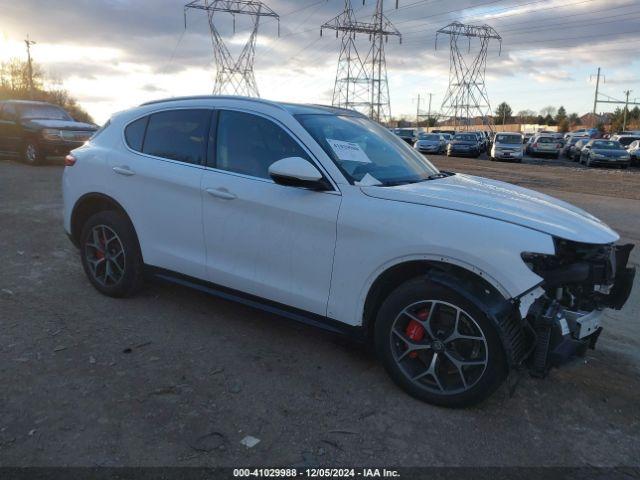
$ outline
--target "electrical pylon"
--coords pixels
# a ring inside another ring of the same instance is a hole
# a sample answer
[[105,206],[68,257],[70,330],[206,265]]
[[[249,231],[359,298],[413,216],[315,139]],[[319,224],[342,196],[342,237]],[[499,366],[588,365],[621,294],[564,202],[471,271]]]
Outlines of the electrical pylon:
[[[279,30],[279,16],[271,9],[261,1],[247,0],[193,0],[185,5],[184,9],[186,29],[186,17],[188,10],[192,9],[206,12],[208,19],[213,48],[216,67],[216,74],[213,93],[218,95],[225,94],[239,95],[251,97],[260,97],[254,73],[255,47],[260,19],[264,17],[272,17],[278,21],[278,32]],[[236,15],[245,15],[251,18],[253,28],[247,41],[237,59],[232,56],[214,22],[215,13],[227,13],[233,16],[233,30],[235,34],[235,26]]]
[[[361,22],[356,19],[350,0],[345,0],[343,12],[321,26],[321,35],[324,30],[335,30],[337,38],[342,33],[340,54],[334,88],[332,104],[338,107],[353,109],[361,112],[381,123],[389,122],[390,114],[390,103],[384,46],[389,36],[397,36],[401,38],[400,33],[383,14],[383,0],[377,0],[376,7],[372,22]],[[371,43],[367,56],[363,58],[358,51],[356,40],[357,34],[365,34],[369,36]]]
[[[492,39],[500,41],[500,50],[502,39],[495,29],[487,25],[477,26],[454,22],[436,31],[436,49],[439,34],[449,35],[450,58],[449,86],[441,107],[444,117],[453,119],[454,126],[468,131],[474,117],[478,116],[483,119],[483,124],[493,131],[492,112],[486,86],[486,64],[489,44]],[[479,39],[479,50],[472,52],[471,45],[474,38]],[[465,40],[467,53],[466,59],[459,43],[461,38]]]

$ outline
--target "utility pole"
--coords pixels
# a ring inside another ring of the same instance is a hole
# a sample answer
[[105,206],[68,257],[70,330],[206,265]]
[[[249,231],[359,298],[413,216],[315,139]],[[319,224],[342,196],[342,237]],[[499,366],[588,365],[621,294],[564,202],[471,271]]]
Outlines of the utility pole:
[[599,91],[600,77],[601,68],[599,67],[598,66],[597,75],[596,86],[594,100],[594,104],[593,111],[594,119],[597,114],[597,107]]
[[[390,106],[384,46],[389,36],[397,36],[401,39],[400,33],[383,14],[383,0],[377,0],[375,13],[371,22],[363,22],[356,19],[350,0],[345,0],[343,12],[321,26],[321,35],[324,30],[336,30],[336,37],[342,32],[342,45],[339,58],[332,105],[358,110],[373,119],[381,123],[387,122],[390,118]],[[361,57],[356,46],[356,34],[367,35],[372,43],[367,57]]]
[[626,98],[624,110],[623,125],[623,131],[626,130],[627,118],[628,113],[629,97],[631,90],[626,90],[625,92]]
[[[497,40],[502,47],[502,38],[493,27],[486,25],[471,25],[454,22],[436,31],[436,49],[439,36],[446,35],[449,39],[450,60],[449,87],[442,103],[442,113],[449,119],[453,118],[456,127],[459,119],[464,129],[469,130],[475,116],[486,118],[492,112],[486,86],[486,68],[487,58],[490,41]],[[471,49],[471,41],[477,39],[479,44],[479,50]],[[494,130],[490,122],[489,129]],[[463,53],[466,49],[466,59]]]
[[[260,19],[264,17],[270,17],[277,20],[279,33],[280,17],[261,0],[192,0],[184,6],[185,30],[187,25],[187,12],[191,10],[205,12],[207,15],[217,71],[213,91],[215,95],[231,94],[252,97],[260,97],[254,73],[255,49],[258,34]],[[214,15],[217,19],[222,14],[231,15],[233,20],[233,30],[235,34],[235,20],[237,15],[243,15],[251,20],[252,27],[251,32],[239,56],[234,58],[227,47],[214,21]]]
[[433,94],[431,93],[429,93],[429,102],[427,120],[427,130],[429,131],[430,126],[431,122],[431,112],[432,98]]
[[417,102],[416,121],[416,131],[419,127],[420,109],[421,96],[418,93]]
[[31,40],[30,39],[28,34],[27,37],[24,41],[26,46],[27,51],[28,67],[28,73],[29,91],[30,97],[33,101],[34,95],[34,91],[33,70],[31,54],[30,49],[31,51],[31,46],[36,44],[36,42]]

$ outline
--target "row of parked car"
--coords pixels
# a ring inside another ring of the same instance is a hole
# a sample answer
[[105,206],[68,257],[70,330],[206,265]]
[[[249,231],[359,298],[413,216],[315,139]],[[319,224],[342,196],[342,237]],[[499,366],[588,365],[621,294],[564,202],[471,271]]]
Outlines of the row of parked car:
[[582,129],[566,134],[554,132],[539,132],[535,134],[523,134],[516,132],[498,132],[494,134],[485,131],[461,132],[435,130],[431,132],[419,132],[414,129],[394,129],[395,133],[421,153],[444,154],[448,156],[468,156],[478,158],[482,153],[487,152],[490,160],[500,160],[521,162],[524,155],[535,156],[549,156],[557,158],[563,156],[589,166],[602,165],[619,166],[626,169],[630,164],[636,163],[640,157],[640,132],[625,132],[605,138],[596,138],[597,130]]

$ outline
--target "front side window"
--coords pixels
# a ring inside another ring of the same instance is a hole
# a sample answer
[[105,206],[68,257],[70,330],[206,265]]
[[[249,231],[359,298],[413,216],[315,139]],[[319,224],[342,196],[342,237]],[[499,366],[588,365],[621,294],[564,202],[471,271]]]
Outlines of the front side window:
[[268,119],[255,115],[242,112],[224,110],[219,112],[215,158],[216,168],[223,170],[260,178],[270,178],[268,170],[272,163],[285,158],[300,157],[309,160],[308,155],[286,131]]
[[[397,136],[371,120],[359,116],[314,114],[296,115],[296,118],[352,183],[362,181],[367,174],[385,186],[389,186],[428,180],[439,173],[436,167]],[[368,176],[367,180],[372,181]]]
[[161,112],[150,115],[142,148],[142,152],[149,155],[192,164],[204,164],[206,153],[206,146],[211,116],[211,110],[174,110]]

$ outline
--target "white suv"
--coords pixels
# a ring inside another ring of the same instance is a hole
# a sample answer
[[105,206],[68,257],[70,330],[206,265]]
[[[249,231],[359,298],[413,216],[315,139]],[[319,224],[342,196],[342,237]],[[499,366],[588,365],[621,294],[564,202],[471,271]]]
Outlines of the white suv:
[[391,132],[355,112],[328,107],[292,105],[238,97],[194,97],[153,102],[114,116],[88,143],[68,156],[64,173],[64,227],[79,250],[86,275],[98,291],[116,298],[131,295],[141,286],[144,276],[158,277],[372,341],[392,379],[413,396],[439,405],[462,406],[480,401],[496,389],[510,370],[526,367],[534,374],[544,375],[550,367],[594,345],[600,332],[599,319],[604,307],[621,308],[629,295],[635,271],[626,266],[632,246],[614,246],[619,236],[595,217],[570,205],[541,194],[501,182],[441,171]]

